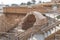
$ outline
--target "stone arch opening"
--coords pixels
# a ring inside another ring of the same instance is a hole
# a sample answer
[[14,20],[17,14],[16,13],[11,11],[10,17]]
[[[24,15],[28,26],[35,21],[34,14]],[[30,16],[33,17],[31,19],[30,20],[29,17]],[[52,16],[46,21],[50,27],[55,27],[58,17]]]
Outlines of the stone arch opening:
[[23,23],[22,24],[22,28],[23,30],[27,30],[27,29],[31,28],[36,21],[35,15],[31,14],[29,15],[25,18]]

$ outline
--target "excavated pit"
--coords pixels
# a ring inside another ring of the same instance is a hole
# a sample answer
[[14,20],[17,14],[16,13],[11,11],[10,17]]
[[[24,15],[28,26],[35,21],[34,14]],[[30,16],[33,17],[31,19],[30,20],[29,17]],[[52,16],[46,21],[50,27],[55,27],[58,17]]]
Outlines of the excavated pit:
[[23,26],[21,26],[23,30],[26,30],[32,27],[34,26],[32,25],[41,25],[47,23],[47,18],[43,16],[43,15],[38,12],[31,12],[27,14],[23,19],[22,23],[20,24]]
[[36,19],[34,15],[32,14],[30,15],[29,15],[25,18],[23,23],[22,24],[22,28],[23,30],[27,30],[27,29],[31,28],[36,21]]
[[[6,31],[5,28],[4,29],[5,31],[2,31],[2,32],[5,32],[7,31],[10,30],[8,33],[11,33],[11,32],[15,34],[13,36],[16,36],[17,37],[18,36],[20,40],[20,37],[24,37],[21,40],[25,39],[26,38],[30,37],[28,35],[31,35],[32,32],[33,34],[36,33],[39,30],[39,28],[35,27],[36,25],[39,25],[40,28],[41,25],[43,25],[47,23],[47,18],[40,13],[38,12],[30,12],[30,13],[27,13],[27,15],[24,17],[23,18],[21,22],[20,21],[18,17],[16,17],[14,18],[14,17],[12,17],[13,15],[11,16],[11,15],[6,17],[6,18],[8,18],[8,23],[10,23],[9,21],[10,21],[10,19],[13,20],[11,23],[13,22],[15,22],[13,23],[14,24],[14,26],[7,26],[7,27],[5,26],[6,28]],[[11,36],[12,37],[10,34],[6,34],[9,35],[8,37]],[[24,32],[20,31],[23,30]],[[15,25],[14,23],[16,23]],[[16,25],[18,23],[18,25]],[[12,27],[10,28],[10,27]],[[9,29],[7,30],[7,29]],[[11,17],[10,16],[11,16]],[[15,20],[15,21],[14,20]],[[6,25],[7,25],[7,24]],[[10,24],[9,24],[10,25]],[[9,27],[9,28],[8,27]],[[15,27],[15,28],[14,28]],[[37,29],[36,28],[37,28]],[[3,29],[2,29],[3,30]],[[11,30],[12,29],[12,30]],[[5,36],[6,36],[6,35]],[[3,38],[3,37],[2,38]]]
[[33,11],[34,12],[27,13],[27,15],[23,18],[21,23],[19,24],[19,28],[20,26],[22,30],[26,30],[20,34],[16,35],[20,38],[19,39],[23,40],[27,40],[31,35],[33,32],[33,34],[37,33],[40,29],[41,26],[47,24],[47,20],[48,21],[46,17],[44,16],[39,12]]

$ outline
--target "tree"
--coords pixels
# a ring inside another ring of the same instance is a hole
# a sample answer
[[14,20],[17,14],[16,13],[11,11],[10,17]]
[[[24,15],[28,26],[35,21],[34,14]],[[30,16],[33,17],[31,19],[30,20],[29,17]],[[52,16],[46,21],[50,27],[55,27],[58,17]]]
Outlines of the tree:
[[4,5],[7,7],[9,7],[9,5]]
[[22,3],[19,5],[26,5],[26,3]]
[[60,19],[60,15],[56,17],[58,18],[56,19]]
[[38,2],[41,3],[41,1]]
[[36,1],[34,0],[32,0],[32,1],[34,5]]
[[32,4],[29,0],[29,2],[27,2],[27,5],[31,5]]
[[18,6],[18,4],[13,4],[10,6]]

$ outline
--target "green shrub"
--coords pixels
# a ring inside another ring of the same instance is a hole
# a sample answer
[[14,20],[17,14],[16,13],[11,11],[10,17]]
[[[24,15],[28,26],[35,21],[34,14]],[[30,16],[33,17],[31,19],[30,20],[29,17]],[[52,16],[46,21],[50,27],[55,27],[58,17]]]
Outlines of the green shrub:
[[56,17],[58,18],[56,19],[60,19],[60,15]]

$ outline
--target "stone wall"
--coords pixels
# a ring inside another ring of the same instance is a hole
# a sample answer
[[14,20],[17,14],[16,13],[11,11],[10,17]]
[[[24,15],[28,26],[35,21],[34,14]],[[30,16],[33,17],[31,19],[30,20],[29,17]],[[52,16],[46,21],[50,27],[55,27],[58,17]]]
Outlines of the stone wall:
[[0,32],[6,32],[14,28],[18,25],[19,22],[21,22],[21,20],[25,15],[13,14],[4,14],[0,16]]
[[29,12],[34,11],[38,11],[42,13],[44,13],[48,11],[42,7],[41,6],[40,4],[39,6],[35,7],[34,6],[30,8],[28,6],[26,7],[4,7],[3,10],[4,13],[14,13],[23,14],[27,14]]

